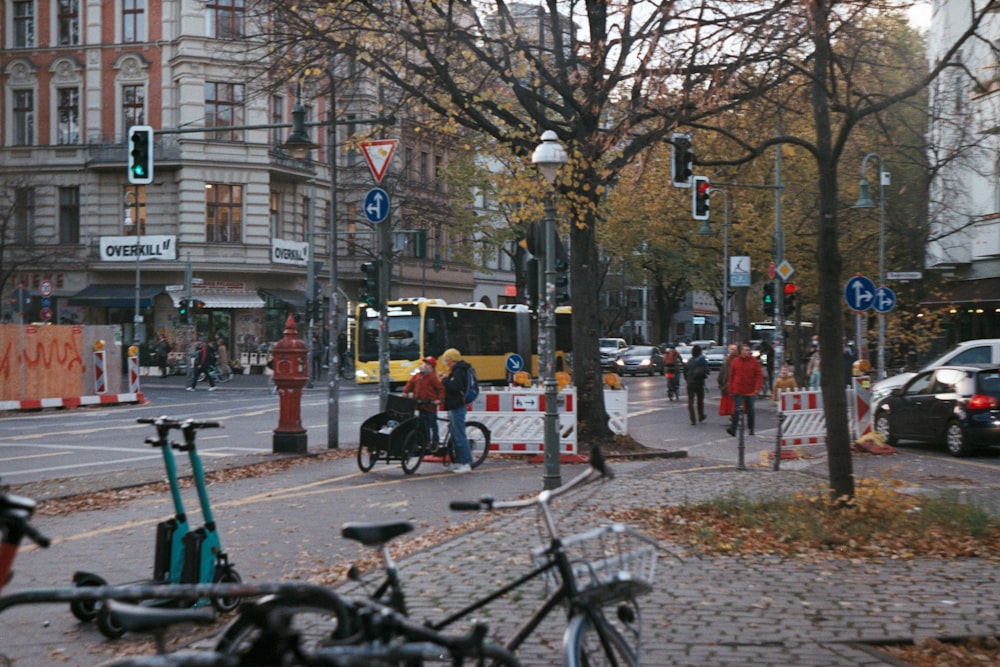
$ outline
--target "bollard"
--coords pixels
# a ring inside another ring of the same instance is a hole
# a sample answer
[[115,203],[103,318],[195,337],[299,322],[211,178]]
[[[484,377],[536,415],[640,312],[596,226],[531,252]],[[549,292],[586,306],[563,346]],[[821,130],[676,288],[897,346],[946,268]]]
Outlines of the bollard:
[[273,453],[307,453],[307,431],[302,427],[301,410],[302,390],[308,380],[307,358],[308,352],[306,344],[298,338],[294,317],[290,315],[287,320],[283,338],[273,346],[273,380],[279,395],[279,425],[273,432],[272,447]]
[[94,369],[95,393],[99,395],[107,392],[107,381],[105,363],[105,340],[97,340],[94,344]]
[[139,350],[138,346],[133,345],[128,348],[129,393],[138,394],[141,392],[140,383]]

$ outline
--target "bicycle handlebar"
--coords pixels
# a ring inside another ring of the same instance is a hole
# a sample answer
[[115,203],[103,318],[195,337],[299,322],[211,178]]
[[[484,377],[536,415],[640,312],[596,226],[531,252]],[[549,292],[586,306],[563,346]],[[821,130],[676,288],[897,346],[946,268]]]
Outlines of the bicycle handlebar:
[[[38,531],[28,520],[33,513],[37,504],[33,499],[21,496],[0,493],[0,525],[9,526],[9,533],[5,537],[12,539],[28,538],[40,547],[45,548],[50,546],[51,540]],[[5,583],[0,580],[0,587]]]
[[610,479],[614,477],[613,472],[607,464],[599,447],[595,446],[591,449],[590,467],[572,479],[557,488],[543,491],[527,499],[508,501],[498,501],[488,495],[473,501],[453,501],[449,504],[449,508],[454,511],[473,511],[522,508],[546,503],[552,498],[563,494],[582,484],[598,479]]

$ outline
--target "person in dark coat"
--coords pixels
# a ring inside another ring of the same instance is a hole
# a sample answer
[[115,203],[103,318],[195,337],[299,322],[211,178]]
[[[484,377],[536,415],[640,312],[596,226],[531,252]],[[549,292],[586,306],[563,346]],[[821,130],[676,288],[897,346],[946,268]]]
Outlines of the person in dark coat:
[[216,357],[213,348],[203,340],[199,340],[196,346],[191,383],[186,391],[194,391],[201,373],[204,373],[210,385],[209,391],[215,391],[216,387],[211,372],[216,362]]
[[[700,345],[695,345],[692,349],[690,358],[684,369],[688,400],[688,408],[691,426],[705,420],[704,400],[705,382],[709,374],[709,367],[706,359],[702,354],[702,349]],[[697,421],[696,418],[696,406],[697,408]]]
[[445,389],[444,407],[448,412],[451,424],[451,433],[454,440],[455,454],[457,465],[452,468],[452,472],[461,474],[471,472],[472,456],[466,433],[466,418],[467,406],[465,398],[469,383],[469,372],[470,365],[462,359],[460,352],[454,348],[449,348],[441,356],[441,360],[449,370],[448,374],[441,379]]

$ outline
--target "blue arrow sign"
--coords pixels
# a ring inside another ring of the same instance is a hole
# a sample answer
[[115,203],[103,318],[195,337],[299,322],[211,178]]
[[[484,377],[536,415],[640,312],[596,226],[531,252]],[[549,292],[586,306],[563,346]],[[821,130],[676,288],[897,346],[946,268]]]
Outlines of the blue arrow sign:
[[892,310],[896,303],[896,296],[891,288],[883,287],[879,287],[876,291],[875,297],[872,306],[876,312],[882,313],[886,313]]
[[524,365],[523,358],[517,354],[510,354],[506,360],[506,368],[508,372],[515,373],[523,369]]
[[847,282],[844,292],[846,304],[853,310],[858,311],[864,311],[873,306],[876,289],[874,283],[868,278],[864,276],[856,276]]
[[390,199],[388,193],[380,188],[376,187],[369,190],[365,197],[364,206],[364,213],[368,221],[372,223],[378,223],[383,221],[388,215],[390,207]]

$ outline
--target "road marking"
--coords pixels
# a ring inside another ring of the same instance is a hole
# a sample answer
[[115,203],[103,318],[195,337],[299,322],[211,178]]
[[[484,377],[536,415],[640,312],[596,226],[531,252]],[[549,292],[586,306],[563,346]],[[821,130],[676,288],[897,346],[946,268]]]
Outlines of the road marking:
[[55,452],[40,454],[35,454],[0,458],[0,461],[13,461],[55,456],[68,455],[73,453],[69,451],[59,451]]

